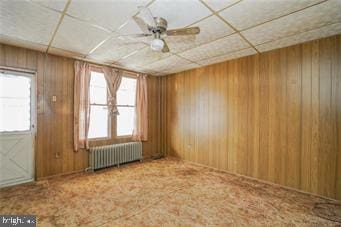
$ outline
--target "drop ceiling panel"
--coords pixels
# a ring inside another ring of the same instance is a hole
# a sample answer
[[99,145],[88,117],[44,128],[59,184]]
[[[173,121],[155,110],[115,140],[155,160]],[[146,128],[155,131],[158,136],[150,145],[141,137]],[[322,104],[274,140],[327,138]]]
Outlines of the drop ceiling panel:
[[112,31],[114,31],[117,29],[129,19],[138,12],[138,6],[143,6],[147,4],[149,0],[96,0],[91,1],[87,0],[72,0],[67,13],[75,17],[85,20],[103,27]]
[[324,26],[332,23],[341,22],[341,0],[330,0],[323,3],[295,13],[270,22],[261,25],[248,30],[242,33],[252,44],[256,45],[275,40],[279,39],[306,31]]
[[168,27],[171,29],[184,27],[194,23],[203,18],[210,15],[211,11],[203,4],[198,0],[157,0],[152,3],[149,7],[154,17],[162,17],[168,21]]
[[39,51],[44,52],[46,51],[48,46],[46,45],[39,44],[30,42],[26,40],[22,40],[11,37],[6,37],[8,36],[2,35],[0,33],[0,43],[4,43],[4,44],[16,46],[26,48],[35,50]]
[[53,54],[55,55],[67,57],[74,58],[83,58],[86,56],[78,53],[77,53],[61,49],[52,47],[50,47],[48,51],[49,54]]
[[230,6],[242,0],[204,0],[204,1],[209,7],[215,11],[218,11]]
[[220,15],[225,19],[233,26],[239,30],[243,30],[267,21],[271,20],[314,4],[324,0],[301,0],[297,1],[291,0],[261,0],[257,1],[253,0],[244,0],[233,6],[222,11]]
[[232,52],[250,47],[238,34],[235,34],[228,36],[210,43],[192,49],[179,54],[181,56],[192,61],[196,62],[201,60],[210,58],[225,54]]
[[145,43],[149,45],[150,41],[151,41],[151,37],[146,37],[132,38],[126,35],[139,34],[144,33],[136,23],[133,19],[130,19],[120,27],[117,32],[119,34],[123,36],[121,38],[128,41],[128,40],[132,42],[141,42]]
[[173,55],[169,57],[145,66],[143,67],[145,68],[152,71],[161,72],[168,71],[188,65],[192,64],[193,63],[189,61],[175,55]]
[[66,6],[67,0],[29,0],[32,2],[49,8],[55,10],[62,12]]
[[248,48],[246,49],[230,53],[212,58],[207,59],[196,62],[201,65],[208,65],[225,61],[232,59],[239,58],[245,56],[247,56],[252,55],[258,53],[252,48]]
[[284,47],[313,40],[338,34],[341,34],[341,23],[338,23],[334,24],[317,29],[312,30],[295,35],[278,40],[271,42],[269,42],[255,47],[260,51],[263,52],[270,50]]
[[82,54],[86,54],[102,41],[111,35],[107,32],[83,22],[67,16],[65,16],[59,28],[53,41],[52,46],[57,48],[66,50]]
[[187,64],[185,65],[179,66],[175,68],[161,72],[166,75],[168,74],[171,74],[184,71],[200,67],[200,65],[193,63],[189,64]]
[[172,53],[178,53],[197,46],[202,44],[207,43],[228,35],[235,31],[224,22],[216,16],[211,16],[191,26],[198,26],[200,29],[200,33],[195,36],[170,36],[165,38]]
[[147,65],[165,58],[169,57],[172,54],[168,53],[164,53],[156,51],[154,51],[148,46],[140,50],[136,53],[124,59],[119,60],[119,63],[122,65],[129,66],[127,65],[143,66]]
[[121,58],[131,54],[146,46],[146,44],[139,42],[131,42],[126,40],[122,40],[116,37],[113,37],[104,43],[92,53],[88,56],[93,59],[94,59],[108,63],[113,63],[113,62],[118,60]]
[[135,66],[132,66],[132,65],[128,67],[121,65],[119,63],[115,63],[111,65],[114,67],[116,67],[129,70],[137,72],[145,73],[149,73],[149,71],[144,69],[144,68],[139,67]]
[[6,0],[4,1],[0,1],[0,34],[15,39],[25,40],[30,42],[44,45],[48,45],[48,44],[57,25],[60,18],[61,14],[38,5],[39,4],[34,4],[27,1],[12,1]]

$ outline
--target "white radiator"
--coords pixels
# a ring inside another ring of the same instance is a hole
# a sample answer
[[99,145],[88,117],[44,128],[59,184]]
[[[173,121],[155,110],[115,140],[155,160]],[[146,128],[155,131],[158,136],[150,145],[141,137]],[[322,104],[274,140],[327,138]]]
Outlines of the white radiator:
[[142,142],[132,142],[128,143],[115,144],[104,146],[94,147],[90,148],[89,157],[89,165],[92,170],[108,167],[116,165],[119,167],[120,164],[138,160],[142,161]]

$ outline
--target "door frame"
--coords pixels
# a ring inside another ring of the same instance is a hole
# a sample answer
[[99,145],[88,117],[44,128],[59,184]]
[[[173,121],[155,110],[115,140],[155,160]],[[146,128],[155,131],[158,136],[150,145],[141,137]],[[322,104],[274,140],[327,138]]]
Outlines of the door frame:
[[[30,110],[31,118],[30,127],[30,131],[32,135],[32,143],[33,156],[32,171],[33,181],[29,180],[30,181],[24,181],[20,184],[31,182],[33,182],[37,180],[36,169],[37,168],[36,163],[37,154],[36,150],[37,140],[37,111],[38,113],[37,103],[38,95],[37,97],[38,92],[37,85],[37,71],[26,69],[25,68],[11,67],[0,65],[0,72],[9,72],[13,74],[14,75],[23,76],[31,78],[31,87],[30,102],[31,106]],[[15,131],[11,132],[0,132],[0,136],[2,134],[13,135],[18,134],[22,134],[29,131]],[[12,184],[11,184],[7,186],[12,186]]]

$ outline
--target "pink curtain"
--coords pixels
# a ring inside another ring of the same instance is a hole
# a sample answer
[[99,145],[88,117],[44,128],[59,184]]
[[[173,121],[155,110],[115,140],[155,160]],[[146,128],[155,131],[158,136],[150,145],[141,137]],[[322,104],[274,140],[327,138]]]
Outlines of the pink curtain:
[[143,141],[147,141],[148,137],[148,107],[147,86],[147,76],[143,74],[142,75],[138,75],[137,81],[136,96],[136,101],[135,122],[135,127],[133,133],[133,140]]
[[89,149],[88,140],[88,136],[90,116],[90,100],[89,91],[91,74],[89,64],[85,62],[75,61],[74,66],[75,71],[74,86],[74,150],[77,151],[81,148]]
[[106,80],[108,85],[108,89],[109,97],[108,101],[109,105],[109,110],[110,114],[115,115],[119,114],[118,111],[118,109],[116,105],[116,94],[119,88],[122,78],[122,72],[119,70],[104,66],[103,65],[102,69]]

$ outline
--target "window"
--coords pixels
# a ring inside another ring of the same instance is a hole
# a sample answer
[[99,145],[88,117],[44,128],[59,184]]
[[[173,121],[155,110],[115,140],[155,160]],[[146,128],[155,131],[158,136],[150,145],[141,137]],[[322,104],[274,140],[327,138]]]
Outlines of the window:
[[91,71],[90,90],[90,120],[89,131],[88,135],[89,139],[104,138],[109,138],[109,120],[108,113],[107,90],[107,84],[103,73],[95,72]]
[[136,84],[137,80],[133,78],[127,77],[122,77],[122,80],[119,89],[117,93],[117,105],[119,113],[117,117],[117,136],[127,136],[132,135],[134,127],[135,108],[136,88]]
[[14,75],[6,72],[0,72],[0,132],[28,131],[31,129],[31,78],[26,76],[22,76]]

